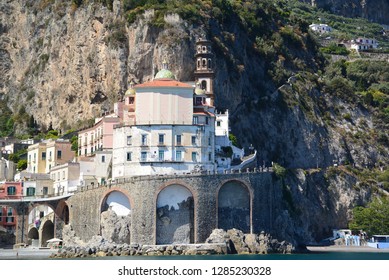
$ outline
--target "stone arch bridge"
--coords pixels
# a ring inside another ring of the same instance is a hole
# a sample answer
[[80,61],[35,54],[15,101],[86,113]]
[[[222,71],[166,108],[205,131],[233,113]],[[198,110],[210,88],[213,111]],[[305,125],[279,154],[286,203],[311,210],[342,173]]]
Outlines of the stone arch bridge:
[[[60,198],[54,201],[40,203],[49,203],[55,214],[52,220],[54,237],[62,238],[62,227],[69,223],[77,236],[86,242],[94,235],[101,235],[103,230],[102,225],[103,213],[109,209],[114,210],[118,215],[127,216],[128,236],[127,242],[142,244],[197,243],[203,243],[214,228],[237,228],[246,233],[257,233],[261,231],[272,232],[273,211],[277,193],[271,172],[252,172],[248,173],[202,175],[183,175],[145,176],[120,179],[113,183],[102,186],[81,187],[76,194],[69,197]],[[28,238],[28,226],[21,217],[25,219],[29,209],[34,204],[21,206],[21,203],[18,208],[17,242],[22,242]]]

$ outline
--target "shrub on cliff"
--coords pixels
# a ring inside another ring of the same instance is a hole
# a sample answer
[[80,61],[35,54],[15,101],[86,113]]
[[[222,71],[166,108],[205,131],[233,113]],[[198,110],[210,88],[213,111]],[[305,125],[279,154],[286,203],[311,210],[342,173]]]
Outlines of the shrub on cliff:
[[356,231],[362,230],[366,231],[368,235],[379,234],[389,234],[389,219],[387,218],[389,215],[389,198],[375,198],[365,207],[360,206],[353,208],[353,218],[350,223],[349,226],[350,229]]

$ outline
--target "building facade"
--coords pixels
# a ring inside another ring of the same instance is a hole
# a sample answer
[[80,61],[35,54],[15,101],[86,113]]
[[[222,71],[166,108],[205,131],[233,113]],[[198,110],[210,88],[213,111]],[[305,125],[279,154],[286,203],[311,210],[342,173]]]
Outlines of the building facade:
[[174,76],[165,65],[163,69],[157,73],[153,81],[138,85],[126,92],[123,119],[123,123],[114,127],[114,143],[112,165],[112,177],[116,178],[143,175],[183,173],[197,171],[211,171],[215,170],[214,157],[214,125],[215,121],[214,108],[207,102],[208,96],[198,88],[196,94],[194,86],[174,80]]
[[327,33],[332,32],[332,28],[326,24],[312,24],[309,26],[312,31],[323,34],[323,33]]
[[54,194],[58,196],[73,193],[75,193],[79,184],[80,170],[80,164],[75,162],[68,162],[61,165],[58,165],[52,168],[50,172],[50,177],[52,181],[53,189]]
[[102,117],[95,120],[94,126],[83,130],[78,133],[78,156],[90,156],[94,155],[98,151],[108,149],[112,150],[113,140],[113,126],[120,123],[120,119],[118,115],[114,114],[110,114]]
[[363,51],[371,49],[377,49],[378,47],[378,41],[374,39],[366,38],[358,38],[351,41],[351,47],[349,48],[359,51]]
[[66,140],[59,139],[55,140],[50,139],[29,146],[27,156],[27,171],[33,173],[49,173],[52,167],[61,164],[68,162],[74,159],[74,153],[71,149],[71,145],[70,141]]

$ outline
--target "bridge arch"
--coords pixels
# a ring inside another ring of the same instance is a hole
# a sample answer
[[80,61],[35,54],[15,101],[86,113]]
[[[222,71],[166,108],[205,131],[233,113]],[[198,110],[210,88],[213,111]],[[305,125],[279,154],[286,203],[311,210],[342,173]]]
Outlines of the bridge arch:
[[131,215],[133,204],[131,201],[130,196],[123,190],[116,189],[112,189],[104,194],[103,198],[100,204],[100,234],[106,239],[118,243],[131,243],[131,233],[132,215]]
[[31,245],[33,247],[39,247],[39,232],[37,228],[35,227],[30,227],[28,232],[28,236],[27,236],[29,241],[29,245]]
[[44,247],[47,245],[47,241],[53,238],[54,238],[54,224],[51,219],[47,219],[43,224],[42,226],[41,233],[41,246]]
[[187,186],[181,182],[177,182],[173,181],[163,186],[157,191],[155,202],[156,208],[156,232],[155,236],[156,240],[155,244],[169,244],[190,243],[194,243],[195,239],[195,228],[194,224],[195,220],[195,203],[196,205],[194,194],[190,187]]
[[234,228],[241,230],[245,233],[249,233],[252,232],[252,217],[253,191],[245,182],[234,179],[222,183],[217,192],[217,227],[226,230]]
[[46,247],[46,241],[55,237],[56,228],[54,223],[56,219],[55,211],[52,205],[44,203],[35,203],[30,205],[28,213],[27,221],[28,225],[27,239],[27,243],[33,247]]

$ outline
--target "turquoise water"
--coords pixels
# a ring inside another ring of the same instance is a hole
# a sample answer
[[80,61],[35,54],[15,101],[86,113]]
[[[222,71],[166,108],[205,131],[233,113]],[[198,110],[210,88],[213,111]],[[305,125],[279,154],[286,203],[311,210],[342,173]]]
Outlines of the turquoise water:
[[389,252],[327,252],[321,253],[296,254],[279,254],[257,255],[220,255],[198,256],[159,256],[155,257],[151,256],[138,256],[116,257],[107,257],[103,259],[111,259],[125,260],[129,259],[140,260],[389,260]]
[[[85,258],[89,260],[389,260],[389,251],[384,252],[322,252],[302,254],[286,254],[250,255],[219,255],[197,256],[133,256],[93,258]],[[18,256],[14,254],[6,255],[0,255],[0,260],[13,260],[17,259],[32,260],[56,260],[54,259],[50,259],[48,253],[47,255],[33,254],[24,254],[20,252]],[[86,260],[84,258],[78,260]]]

